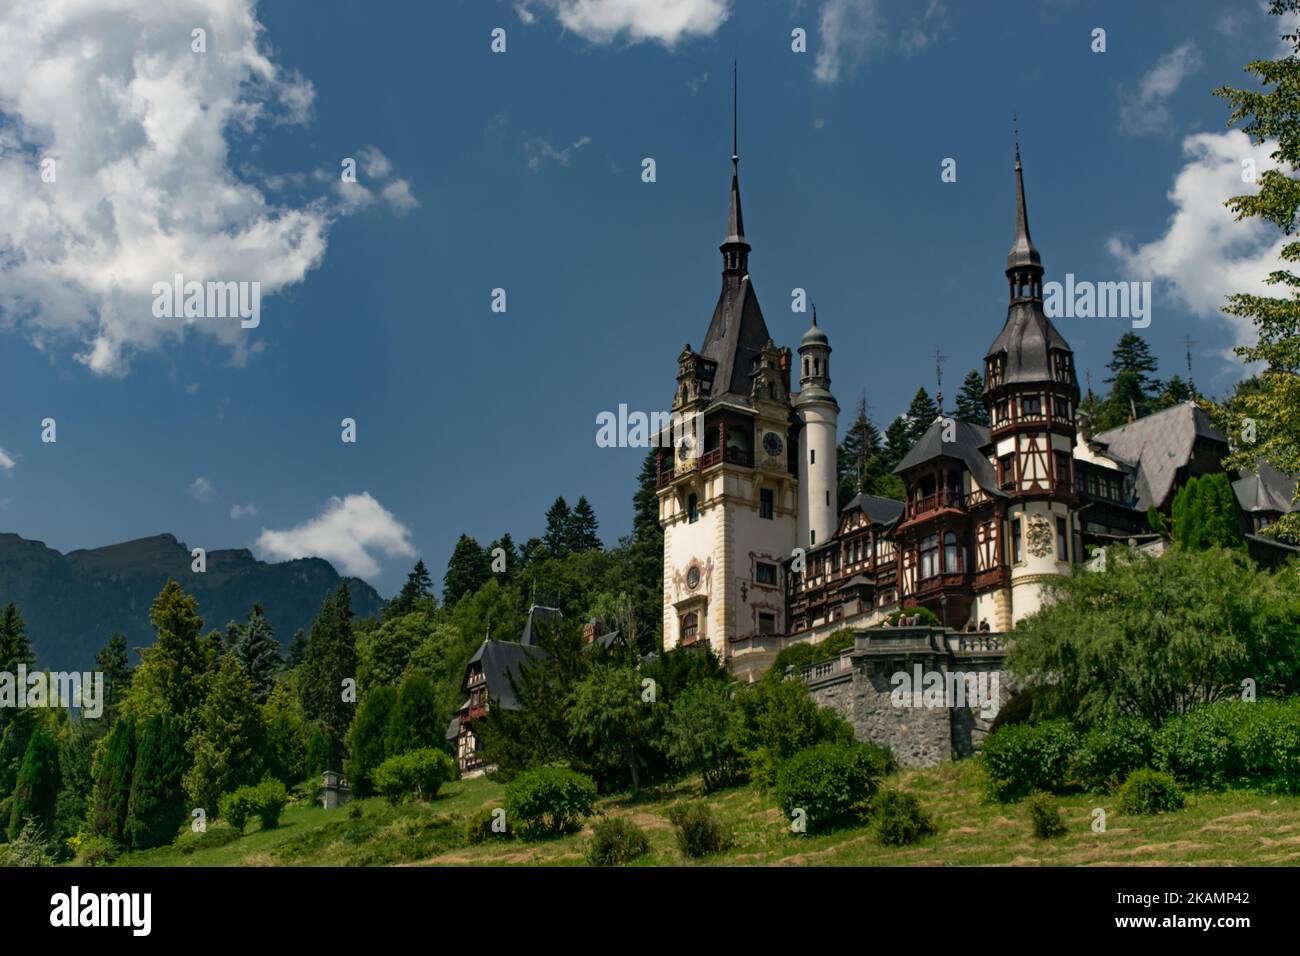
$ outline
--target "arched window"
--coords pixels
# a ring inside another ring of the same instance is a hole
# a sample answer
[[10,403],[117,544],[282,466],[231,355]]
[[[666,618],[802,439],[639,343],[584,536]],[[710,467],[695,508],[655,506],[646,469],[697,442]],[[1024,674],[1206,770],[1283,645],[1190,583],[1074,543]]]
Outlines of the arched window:
[[943,539],[943,569],[945,573],[954,573],[960,571],[957,538],[955,532],[945,532]]
[[695,613],[690,613],[681,618],[681,642],[683,645],[692,643],[697,639],[698,633],[698,615]]

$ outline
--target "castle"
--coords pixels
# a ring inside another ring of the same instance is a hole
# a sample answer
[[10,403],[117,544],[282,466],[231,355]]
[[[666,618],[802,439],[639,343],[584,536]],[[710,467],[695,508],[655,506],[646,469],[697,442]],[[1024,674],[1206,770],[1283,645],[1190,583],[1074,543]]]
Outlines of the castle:
[[[838,404],[832,391],[830,340],[815,316],[794,354],[770,337],[751,279],[738,176],[738,153],[734,146],[727,231],[722,244],[722,287],[701,347],[681,350],[672,412],[704,438],[702,449],[688,439],[659,451],[657,489],[664,540],[663,634],[665,650],[706,641],[736,675],[752,677],[793,641],[816,641],[840,627],[868,628],[901,608],[925,606],[954,631],[1003,632],[1042,606],[1046,582],[1088,559],[1088,546],[1152,540],[1148,508],[1168,510],[1176,490],[1192,476],[1220,470],[1229,445],[1198,406],[1188,402],[1096,435],[1078,412],[1080,393],[1072,349],[1043,311],[1043,261],[1031,238],[1019,143],[1014,164],[1015,234],[1005,267],[1009,302],[1005,321],[984,356],[984,399],[989,427],[938,417],[895,469],[907,489],[902,501],[859,494],[841,510],[836,499]],[[1258,558],[1297,551],[1255,532],[1289,508],[1295,481],[1265,467],[1234,482],[1248,543]]]

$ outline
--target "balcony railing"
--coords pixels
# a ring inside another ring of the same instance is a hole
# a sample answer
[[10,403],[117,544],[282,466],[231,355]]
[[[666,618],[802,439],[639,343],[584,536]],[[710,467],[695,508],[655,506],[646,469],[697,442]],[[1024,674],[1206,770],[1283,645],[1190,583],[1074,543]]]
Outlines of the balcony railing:
[[945,490],[931,495],[917,498],[912,501],[908,516],[915,516],[947,508],[961,510],[966,510],[966,496],[960,492]]

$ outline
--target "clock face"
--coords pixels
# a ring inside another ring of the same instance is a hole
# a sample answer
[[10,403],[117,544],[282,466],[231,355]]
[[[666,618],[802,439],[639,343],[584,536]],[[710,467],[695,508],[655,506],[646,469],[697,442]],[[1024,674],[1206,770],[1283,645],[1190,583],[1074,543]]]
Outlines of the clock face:
[[784,446],[781,438],[776,432],[766,432],[763,438],[763,446],[768,455],[774,457],[780,455]]
[[688,571],[686,579],[687,585],[689,589],[693,590],[699,585],[700,575],[700,571],[698,567],[691,567]]

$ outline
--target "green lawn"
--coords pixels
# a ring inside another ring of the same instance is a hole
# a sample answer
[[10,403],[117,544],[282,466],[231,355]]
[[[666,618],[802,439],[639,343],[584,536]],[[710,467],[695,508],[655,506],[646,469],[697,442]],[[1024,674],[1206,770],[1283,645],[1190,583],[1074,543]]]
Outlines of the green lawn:
[[[1276,865],[1300,865],[1300,797],[1263,795],[1246,791],[1189,795],[1184,810],[1154,817],[1119,816],[1113,797],[1082,794],[1059,798],[1069,832],[1048,842],[1033,838],[1024,806],[987,803],[981,795],[979,763],[969,761],[895,775],[887,783],[917,795],[939,832],[908,848],[881,847],[867,825],[822,835],[794,835],[768,796],[745,786],[703,798],[693,782],[647,791],[635,804],[622,796],[601,801],[601,813],[631,816],[648,834],[652,852],[632,865],[680,865],[692,863],[679,852],[664,810],[679,799],[704,799],[733,827],[735,848],[698,865]],[[378,798],[356,802],[363,815],[353,819],[349,806],[332,810],[302,805],[287,807],[279,827],[263,832],[253,823],[245,836],[216,845],[229,830],[216,824],[202,837],[187,835],[175,846],[122,856],[117,865],[156,866],[305,865],[583,865],[589,830],[561,839],[531,843],[507,839],[466,847],[463,836],[465,818],[477,808],[500,799],[504,789],[492,778],[450,782],[433,802],[393,807]],[[1107,811],[1106,832],[1097,834],[1091,827],[1095,806]]]

